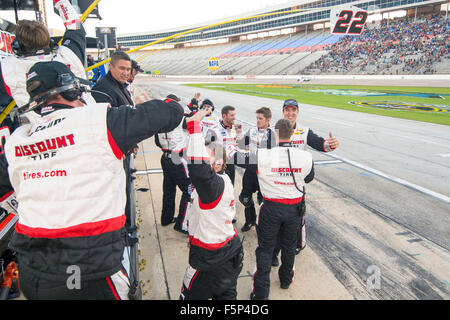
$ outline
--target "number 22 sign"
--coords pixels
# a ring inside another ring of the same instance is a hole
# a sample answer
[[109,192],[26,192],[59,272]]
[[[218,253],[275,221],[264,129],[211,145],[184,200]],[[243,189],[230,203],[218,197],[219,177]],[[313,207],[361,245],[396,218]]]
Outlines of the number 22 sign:
[[345,34],[358,35],[362,33],[365,24],[368,16],[368,12],[353,6],[344,8],[342,7],[330,10],[330,30],[332,34]]

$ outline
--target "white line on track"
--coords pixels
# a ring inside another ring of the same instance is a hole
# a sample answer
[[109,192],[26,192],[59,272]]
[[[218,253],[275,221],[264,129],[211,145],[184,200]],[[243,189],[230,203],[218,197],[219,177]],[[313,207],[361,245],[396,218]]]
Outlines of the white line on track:
[[[432,144],[447,148],[449,148],[450,146],[449,144],[444,144],[436,142],[431,141],[428,139],[423,139],[419,137],[419,135],[415,136],[415,137],[407,135],[400,134],[396,131],[390,131],[387,129],[383,129],[383,131],[379,131],[379,134],[384,134],[397,137],[398,138],[403,138],[408,140],[419,141],[424,142],[428,144]],[[352,124],[347,122],[332,120],[324,118],[318,117],[310,117],[313,119],[322,120],[320,121],[325,121],[342,125],[351,127],[355,127],[356,126]]]
[[425,139],[404,135],[400,135],[396,132],[391,132],[391,133],[384,131],[380,131],[380,133],[388,135],[393,135],[391,136],[399,137],[414,141],[420,141],[424,142],[428,144],[434,144],[442,147],[449,148],[450,146],[449,144],[444,144],[435,142]]
[[319,165],[336,164],[341,163],[344,161],[340,160],[316,160],[315,162],[314,160],[314,165]]
[[450,203],[450,197],[428,189],[399,178],[369,167],[354,161],[332,154],[326,154],[335,159],[337,159],[356,167],[384,178],[391,181],[405,186],[430,196],[447,203]]

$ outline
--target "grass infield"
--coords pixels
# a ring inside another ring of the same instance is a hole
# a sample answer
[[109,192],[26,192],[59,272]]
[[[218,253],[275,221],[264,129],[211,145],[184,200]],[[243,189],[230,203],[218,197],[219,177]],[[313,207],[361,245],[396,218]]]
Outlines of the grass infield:
[[193,83],[185,86],[231,92],[282,100],[293,98],[301,103],[380,115],[445,125],[450,125],[450,88],[422,87],[396,87],[374,86],[324,85],[304,84],[229,84],[217,83],[197,84]]

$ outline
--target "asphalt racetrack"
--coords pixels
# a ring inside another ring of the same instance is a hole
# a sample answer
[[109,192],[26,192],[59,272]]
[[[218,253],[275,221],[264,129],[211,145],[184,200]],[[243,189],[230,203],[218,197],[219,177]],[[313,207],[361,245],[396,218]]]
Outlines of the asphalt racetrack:
[[[335,277],[355,299],[450,299],[450,126],[434,124],[303,104],[299,100],[300,112],[298,121],[323,137],[328,137],[329,132],[339,139],[340,145],[335,152],[324,154],[311,149],[316,166],[315,180],[307,186],[307,223],[308,247],[314,251]],[[220,108],[229,104],[236,108],[237,119],[246,127],[255,123],[255,110],[262,106],[270,107],[273,115],[272,124],[282,117],[282,103],[278,100],[184,86],[179,82],[141,76],[136,79],[137,86],[152,97],[162,98],[171,93],[180,97],[184,103],[188,103],[196,91],[201,93],[200,98],[210,98],[216,106],[216,115],[220,116]]]

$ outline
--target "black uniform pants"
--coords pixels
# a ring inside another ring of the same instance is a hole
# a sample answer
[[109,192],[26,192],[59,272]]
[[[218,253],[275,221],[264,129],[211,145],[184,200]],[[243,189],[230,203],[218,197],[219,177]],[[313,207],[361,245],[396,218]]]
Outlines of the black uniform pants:
[[242,190],[239,198],[243,205],[244,205],[245,223],[251,223],[256,224],[256,214],[255,205],[253,199],[253,193],[258,192],[258,199],[262,198],[259,188],[258,178],[255,171],[246,169],[243,176],[242,183]]
[[178,186],[182,193],[182,194],[179,206],[179,212],[174,228],[178,230],[182,229],[183,222],[186,216],[186,211],[190,200],[189,187],[191,183],[186,167],[178,161],[178,163],[174,163],[171,157],[166,153],[164,153],[161,158],[161,164],[163,171],[163,201],[161,219],[161,224],[164,226],[170,224],[174,218],[175,210],[176,187]]
[[198,270],[190,266],[187,269],[184,278],[179,300],[205,300],[209,299],[218,300],[236,300],[237,294],[237,280],[243,266],[242,263],[242,256],[238,255],[210,270]]
[[96,279],[88,280],[84,280],[81,274],[79,285],[71,281],[70,274],[67,275],[68,279],[64,281],[53,280],[53,281],[41,278],[22,269],[19,262],[19,272],[20,276],[19,281],[21,291],[28,300],[128,300],[129,281],[124,269],[113,275]]
[[269,297],[270,285],[270,275],[273,253],[279,238],[281,250],[281,265],[278,272],[281,285],[287,285],[291,283],[294,273],[295,250],[297,242],[298,232],[298,226],[301,220],[300,205],[289,205],[265,201],[261,207],[258,222],[256,228],[258,240],[258,246],[256,250],[256,259],[257,269],[253,277],[254,285],[253,293],[256,299],[265,299]]
[[[307,239],[306,228],[305,220],[306,206],[305,200],[303,200],[303,211],[302,218],[300,222],[296,248],[300,250],[303,250],[306,246]],[[277,245],[274,251],[273,258],[276,259],[281,249],[279,241],[278,241]]]
[[233,164],[227,164],[225,171],[225,172],[229,177],[233,185],[234,185],[235,175],[235,165]]
[[126,177],[126,204],[125,208],[126,222],[126,226],[128,229],[131,225],[131,201],[130,192],[134,191],[132,187],[133,179],[133,177],[131,173],[130,168],[131,155],[127,155],[123,161],[123,164]]

